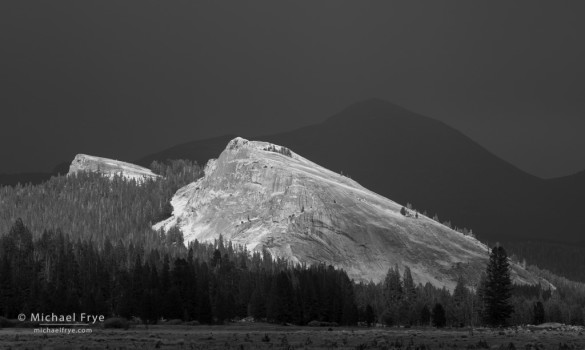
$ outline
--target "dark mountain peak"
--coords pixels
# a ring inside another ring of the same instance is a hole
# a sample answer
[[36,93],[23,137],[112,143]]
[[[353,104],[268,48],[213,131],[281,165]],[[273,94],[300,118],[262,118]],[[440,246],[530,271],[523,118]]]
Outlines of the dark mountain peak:
[[375,120],[384,121],[393,120],[391,121],[406,120],[433,120],[433,119],[420,115],[403,107],[379,98],[371,98],[369,99],[357,102],[349,106],[339,113],[329,118],[326,122],[340,122],[359,121],[363,122],[365,120],[373,121]]
[[347,107],[346,109],[368,109],[389,110],[387,111],[394,110],[406,110],[405,108],[399,105],[393,103],[387,100],[380,98],[375,97],[359,101]]
[[[582,217],[585,186],[580,173],[568,178],[545,181],[524,172],[496,156],[457,130],[442,122],[422,115],[382,99],[373,98],[355,103],[321,123],[282,133],[253,137],[252,140],[261,140],[284,146],[328,169],[345,174],[377,193],[401,203],[411,202],[419,210],[438,214],[442,220],[450,220],[458,226],[472,228],[476,234],[486,239],[500,241],[517,237],[546,238],[554,232],[558,239],[570,240],[585,227],[585,221]],[[217,158],[234,135],[225,136],[185,143],[144,158],[137,164],[148,166],[152,160],[179,159],[192,159],[203,165],[211,158]]]

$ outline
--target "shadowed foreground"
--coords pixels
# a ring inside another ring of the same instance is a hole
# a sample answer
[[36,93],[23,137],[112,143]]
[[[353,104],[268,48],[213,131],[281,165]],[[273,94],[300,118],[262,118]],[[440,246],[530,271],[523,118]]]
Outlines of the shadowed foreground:
[[136,326],[127,330],[118,330],[95,328],[92,334],[49,334],[45,335],[33,333],[33,329],[0,329],[0,349],[193,349],[412,349],[585,349],[585,339],[582,327],[564,327],[556,329],[530,329],[526,328],[502,330],[478,329],[471,335],[468,329],[453,329],[437,330],[433,329],[369,328],[331,328],[289,327],[261,324],[235,324],[226,326],[152,326],[146,329],[142,326]]

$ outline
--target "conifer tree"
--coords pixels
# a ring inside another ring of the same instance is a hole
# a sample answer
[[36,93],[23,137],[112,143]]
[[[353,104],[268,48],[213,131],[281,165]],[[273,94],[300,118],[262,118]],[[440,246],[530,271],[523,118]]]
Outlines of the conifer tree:
[[407,265],[404,270],[403,277],[403,296],[400,309],[400,317],[401,321],[405,324],[412,325],[415,321],[417,316],[414,311],[415,310],[414,306],[417,301],[417,294],[415,285],[412,276],[410,268]]
[[533,323],[536,325],[542,324],[544,322],[545,318],[545,312],[543,302],[539,301],[534,304],[533,309]]
[[403,298],[403,288],[398,267],[397,264],[394,268],[390,267],[384,281],[384,287],[383,291],[384,295],[385,307],[382,317],[382,322],[389,326],[399,321],[399,311]]
[[208,324],[212,323],[213,317],[209,292],[209,271],[207,263],[202,263],[199,270],[198,276],[200,276],[200,282],[198,285],[200,289],[199,294],[198,306],[199,322]]
[[394,268],[390,267],[388,271],[384,281],[384,294],[386,301],[388,307],[394,307],[398,305],[399,301],[401,301],[403,296],[403,291],[402,284],[399,271],[397,264]]
[[513,307],[510,303],[510,299],[512,295],[512,284],[510,276],[510,267],[505,249],[498,245],[492,249],[486,272],[486,280],[483,292],[484,306],[484,321],[489,325],[493,327],[498,326],[504,326],[507,320],[513,312]]
[[452,308],[453,322],[455,326],[462,326],[467,323],[468,319],[469,312],[468,303],[468,297],[469,293],[465,285],[463,277],[459,276],[456,286],[453,293],[453,304]]
[[11,276],[12,272],[11,270],[10,262],[6,254],[2,254],[0,262],[0,316],[7,317],[13,317],[13,309],[12,305],[16,305],[13,301],[12,280]]
[[375,315],[372,306],[369,304],[367,304],[365,311],[365,321],[367,326],[370,327],[375,321]]
[[410,304],[408,305],[413,305],[416,300],[417,297],[416,290],[413,278],[411,272],[411,270],[407,265],[404,270],[403,277],[403,281],[404,299]]
[[257,320],[265,318],[266,314],[265,296],[262,293],[262,289],[257,286],[253,291],[248,304],[248,316],[250,316]]
[[486,281],[487,279],[484,271],[479,278],[475,295],[475,301],[473,311],[473,316],[475,320],[479,320],[481,323],[484,319],[485,303],[485,297]]
[[446,324],[446,320],[445,311],[443,307],[440,303],[436,303],[433,309],[432,314],[432,323],[434,327],[440,328],[444,327]]
[[431,318],[431,313],[427,305],[425,304],[421,310],[420,317],[420,321],[421,325],[426,326],[427,326],[430,324]]

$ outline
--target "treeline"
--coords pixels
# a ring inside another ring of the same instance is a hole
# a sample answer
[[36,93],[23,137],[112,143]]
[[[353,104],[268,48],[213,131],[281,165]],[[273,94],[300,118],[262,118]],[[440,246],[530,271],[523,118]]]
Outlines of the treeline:
[[21,218],[35,235],[40,235],[45,229],[55,231],[59,229],[78,238],[91,241],[101,247],[107,237],[113,240],[120,239],[125,242],[139,243],[147,248],[155,247],[159,238],[157,233],[151,229],[152,224],[169,217],[173,211],[169,201],[179,188],[200,178],[203,174],[202,170],[195,162],[180,160],[163,163],[154,162],[151,167],[154,172],[164,177],[153,180],[148,180],[140,183],[117,176],[112,179],[91,172],[80,173],[70,176],[57,176],[40,185],[10,186],[0,187],[0,233],[6,233],[17,218]]
[[220,238],[213,243],[203,244],[195,242],[186,247],[171,243],[161,238],[157,248],[149,250],[133,243],[111,242],[107,237],[102,248],[90,241],[74,239],[60,231],[45,231],[37,240],[21,220],[17,220],[9,232],[0,238],[0,316],[14,318],[20,313],[36,312],[65,314],[82,312],[129,318],[138,317],[145,323],[155,323],[163,319],[180,319],[186,322],[217,323],[248,317],[269,322],[298,324],[363,325],[384,324],[390,326],[463,326],[532,324],[546,322],[558,322],[583,325],[585,299],[583,286],[543,271],[534,271],[556,284],[557,290],[544,289],[540,286],[510,286],[508,295],[502,298],[512,311],[499,320],[490,320],[486,300],[489,278],[483,276],[478,286],[469,286],[460,278],[454,291],[414,283],[409,269],[390,268],[383,283],[353,283],[344,271],[324,266],[295,266],[281,259],[275,259],[267,252],[249,252],[244,248],[236,247]]
[[287,147],[279,146],[278,148],[274,145],[270,145],[262,149],[264,150],[282,154],[283,155],[290,157],[292,157],[292,153],[290,149],[286,148]]
[[456,287],[452,293],[445,288],[439,289],[429,283],[414,285],[410,270],[407,266],[402,273],[396,268],[390,268],[384,282],[377,284],[371,282],[367,284],[361,283],[357,284],[355,290],[359,309],[364,319],[370,307],[374,316],[370,321],[375,321],[386,325],[419,326],[428,326],[432,325],[440,327],[448,326],[479,325],[483,324],[482,309],[483,302],[480,295],[471,290],[472,286],[466,285],[464,279],[459,279]]
[[[534,265],[549,270],[558,275],[564,276],[574,281],[585,282],[585,242],[577,242],[572,244],[539,240],[508,240],[503,242],[510,253],[513,260],[525,266],[530,265]],[[467,236],[476,237],[472,229],[458,227],[453,225],[449,219],[441,222],[437,214],[434,213],[433,220]],[[414,209],[412,203],[407,203],[406,207],[401,207],[401,214],[405,216],[418,218],[419,213],[430,218],[426,211],[420,212],[416,209]]]
[[[529,266],[528,270],[552,283],[556,288],[556,292],[543,295],[544,320],[548,322],[557,322],[569,324],[585,324],[585,284],[580,282],[575,282],[546,270],[542,270],[535,266]],[[531,310],[535,312],[534,305],[528,305],[524,302],[524,308],[518,307],[516,310],[517,315],[527,314]],[[533,291],[532,295],[535,295]]]
[[585,246],[582,244],[571,244],[540,241],[526,241],[518,242],[516,241],[506,242],[506,245],[517,260],[523,259],[530,265],[536,265],[568,278],[576,281],[585,282]]
[[[266,251],[253,253],[219,240],[210,244],[193,243],[185,247],[179,230],[172,230],[165,234],[153,231],[150,225],[171,215],[170,199],[177,189],[201,177],[203,172],[197,164],[183,161],[153,163],[152,170],[165,177],[140,184],[118,177],[111,180],[96,174],[84,173],[68,177],[55,177],[39,186],[0,187],[0,314],[12,318],[20,312],[66,313],[80,311],[110,316],[139,317],[145,322],[173,318],[204,323],[219,323],[236,318],[248,317],[275,322],[305,324],[312,321],[342,324],[365,324],[459,326],[490,324],[485,315],[485,297],[483,285],[470,285],[460,278],[454,292],[428,285],[415,285],[409,270],[399,271],[397,267],[389,269],[386,279],[377,285],[351,282],[345,272],[322,266],[293,266],[283,260],[275,259]],[[558,277],[551,273],[533,268],[533,272],[552,282],[557,289],[553,291],[537,286],[514,286],[505,301],[515,310],[505,321],[509,324],[523,324],[544,321],[583,324],[583,308],[585,304],[585,286]]]
[[[429,283],[414,285],[409,268],[407,266],[402,273],[396,267],[390,269],[384,281],[378,284],[370,283],[360,283],[355,285],[356,302],[360,313],[360,320],[367,322],[377,322],[388,325],[417,326],[430,326],[445,327],[541,324],[545,322],[556,322],[575,325],[585,325],[585,284],[573,282],[549,272],[535,267],[529,267],[530,271],[552,283],[557,289],[551,289],[538,285],[514,285],[509,287],[509,293],[505,291],[494,300],[494,295],[502,292],[489,292],[489,269],[481,276],[478,285],[468,284],[463,278],[458,279],[455,289],[451,292],[445,288],[439,289]],[[509,310],[496,310],[495,320],[489,305],[490,299],[494,305],[504,305]],[[501,282],[495,282],[495,286],[501,286]]]
[[223,242],[221,238],[213,244],[191,244],[188,249],[161,241],[159,248],[146,251],[140,246],[119,241],[114,244],[107,237],[101,250],[90,240],[75,240],[62,232],[45,231],[37,240],[21,220],[17,220],[7,235],[0,237],[0,316],[14,318],[21,313],[37,312],[63,314],[82,312],[127,318],[138,317],[145,323],[155,323],[162,318],[207,323],[221,323],[236,318],[253,317],[271,322],[305,324],[313,320],[348,325],[357,323],[358,317],[352,283],[345,272],[322,266],[293,266],[281,259],[274,259],[267,251],[250,253],[244,249]]

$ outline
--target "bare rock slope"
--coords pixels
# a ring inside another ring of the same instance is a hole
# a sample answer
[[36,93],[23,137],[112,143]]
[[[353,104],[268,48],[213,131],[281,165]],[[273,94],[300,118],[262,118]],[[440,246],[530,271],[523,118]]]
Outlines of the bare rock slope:
[[[172,217],[155,225],[154,228],[167,230],[176,225],[183,233],[186,241],[210,241],[222,234],[224,238],[253,250],[268,249],[273,255],[308,264],[325,263],[344,269],[353,279],[381,281],[390,266],[410,266],[415,281],[453,289],[458,275],[462,274],[474,282],[484,270],[488,257],[488,247],[472,237],[464,235],[419,214],[418,218],[401,214],[401,205],[368,190],[349,178],[326,169],[306,159],[286,148],[268,143],[235,138],[227,146],[218,159],[208,162],[203,178],[180,189],[172,200],[174,211]],[[513,265],[512,276],[516,283],[537,284],[540,280],[517,265]]]
[[109,177],[113,177],[117,175],[122,176],[127,179],[130,179],[138,181],[143,181],[147,179],[153,179],[159,177],[159,175],[155,174],[149,169],[137,165],[116,160],[82,154],[78,154],[71,163],[68,174],[69,175],[82,171],[93,172],[97,172]]

